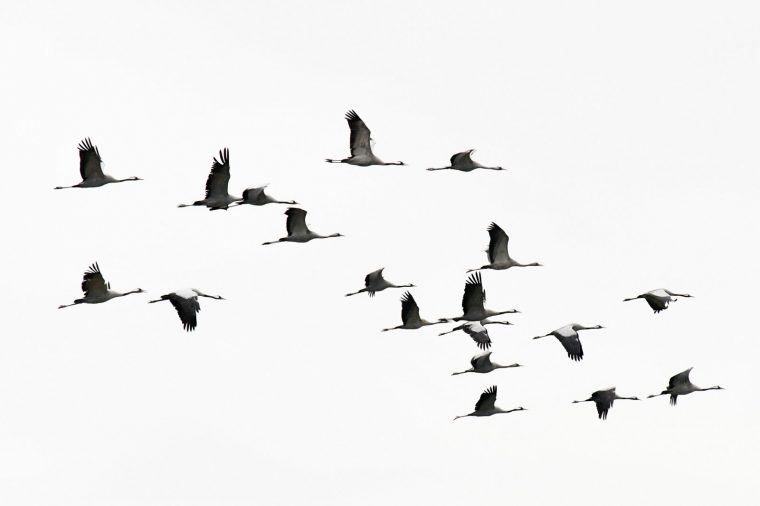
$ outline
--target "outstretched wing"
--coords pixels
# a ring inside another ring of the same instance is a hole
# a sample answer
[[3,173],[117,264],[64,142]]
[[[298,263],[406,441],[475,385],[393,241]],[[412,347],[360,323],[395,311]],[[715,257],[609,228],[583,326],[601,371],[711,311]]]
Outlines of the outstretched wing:
[[102,160],[99,154],[97,147],[93,145],[90,139],[86,138],[78,145],[80,164],[80,174],[83,180],[91,178],[103,178],[104,176],[102,169]]
[[211,200],[223,199],[227,197],[228,193],[228,185],[230,177],[229,151],[227,147],[219,151],[219,160],[214,158],[211,171],[206,182],[206,199]]
[[308,235],[309,230],[305,222],[307,211],[299,208],[290,208],[284,213],[287,215],[286,228],[289,236]]
[[472,165],[473,161],[471,157],[471,153],[474,152],[474,149],[454,154],[450,159],[450,165],[453,167],[462,166],[466,168]]
[[105,294],[110,286],[104,279],[99,268],[98,263],[93,263],[84,274],[81,286],[82,290],[87,298]]
[[569,358],[575,361],[581,361],[584,355],[582,346],[578,335],[576,333],[572,335],[566,336],[559,335],[557,338],[568,353]]
[[402,307],[401,314],[402,321],[405,325],[411,321],[420,321],[419,308],[415,300],[409,291],[406,291],[401,298]]
[[494,385],[484,391],[477,402],[475,407],[475,411],[488,411],[494,409],[497,392],[497,387],[498,386]]
[[263,185],[263,186],[248,188],[243,191],[242,197],[245,202],[257,203],[264,194],[265,189],[268,185]]
[[487,329],[482,325],[478,323],[468,323],[463,326],[463,331],[469,335],[475,342],[479,348],[484,350],[490,348],[492,343]]
[[483,311],[486,295],[482,285],[482,280],[480,272],[475,273],[470,275],[466,283],[462,303],[463,312],[466,314],[471,311]]
[[471,358],[471,364],[472,368],[476,370],[486,368],[491,366],[492,364],[490,360],[490,357],[492,353],[491,351],[486,351]]
[[184,298],[174,293],[167,296],[167,297],[176,311],[186,331],[193,331],[197,326],[197,314],[200,310],[200,305],[196,297]]
[[670,378],[669,382],[668,389],[671,389],[678,385],[686,384],[690,383],[689,375],[690,371],[694,368],[690,368],[678,374],[677,374]]
[[493,221],[488,228],[488,232],[490,238],[488,250],[488,259],[490,263],[494,263],[505,262],[509,260],[508,246],[509,238],[505,231],[495,223]]
[[364,157],[372,155],[371,147],[370,143],[371,139],[371,132],[363,121],[354,110],[349,110],[345,116],[350,128],[350,148],[352,157]]

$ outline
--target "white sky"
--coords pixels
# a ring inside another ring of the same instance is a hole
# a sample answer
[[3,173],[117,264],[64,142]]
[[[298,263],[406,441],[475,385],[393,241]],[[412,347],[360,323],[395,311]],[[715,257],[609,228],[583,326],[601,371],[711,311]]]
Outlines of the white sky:
[[[272,505],[504,504],[753,504],[757,500],[758,406],[756,311],[760,35],[754,2],[458,2],[375,2],[354,0],[326,2],[45,2],[0,4],[0,131],[5,153],[3,334],[0,340],[0,503],[12,505]],[[427,318],[457,315],[467,268],[482,265],[491,220],[509,232],[513,257],[546,267],[483,273],[490,308],[519,308],[514,327],[492,327],[494,361],[524,363],[524,368],[452,377],[478,351],[463,333],[438,338],[440,327],[383,334],[378,329],[399,324],[401,290],[345,299],[369,271],[385,265],[388,280],[419,285],[412,291]],[[315,231],[347,236],[301,245],[259,246],[284,234],[283,205],[212,212],[175,206],[201,198],[213,155],[230,147],[233,192],[268,181],[272,195],[301,202]],[[682,397],[674,410],[664,397],[638,403],[621,400],[601,423],[592,404],[570,405],[599,388],[615,385],[623,396],[660,392],[671,375],[693,365],[693,383],[727,389]],[[354,107],[372,130],[380,158],[407,161],[408,167],[365,168],[324,164],[323,158],[348,156],[348,129],[342,114]],[[87,135],[99,148],[109,173],[117,177],[142,176],[145,182],[54,192],[53,186],[78,183],[76,144]],[[141,287],[149,292],[100,305],[55,309],[79,296],[82,271],[96,260],[116,291]],[[171,307],[146,301],[188,285],[229,300],[203,300],[197,332],[185,333]],[[574,364],[555,339],[530,339],[572,321],[608,327],[582,335],[586,359]],[[497,383],[501,407],[526,406],[527,412],[452,422],[453,416],[471,411],[482,389]],[[445,165],[452,153],[477,147],[476,160],[510,168],[509,172],[429,173],[424,168]],[[642,300],[624,304],[620,300],[659,286],[696,295],[655,316]]]

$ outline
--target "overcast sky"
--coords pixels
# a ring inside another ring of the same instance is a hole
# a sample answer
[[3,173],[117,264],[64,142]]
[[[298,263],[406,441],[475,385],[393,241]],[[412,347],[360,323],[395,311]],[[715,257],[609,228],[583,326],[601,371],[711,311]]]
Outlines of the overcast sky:
[[[6,2],[0,5],[0,134],[5,146],[3,330],[0,345],[0,503],[12,505],[225,505],[554,504],[754,504],[758,496],[757,258],[760,31],[755,3],[673,2],[349,2]],[[512,326],[491,328],[493,360],[526,367],[452,377],[450,372],[466,369],[477,348],[463,333],[437,336],[446,327],[379,333],[381,328],[400,324],[400,289],[346,299],[343,294],[361,288],[365,274],[385,265],[388,280],[418,285],[412,292],[427,319],[458,315],[466,269],[484,264],[490,221],[507,230],[513,257],[546,266],[483,273],[489,308],[519,309]],[[285,234],[285,206],[209,211],[175,206],[201,198],[212,159],[223,146],[230,149],[232,193],[267,182],[272,196],[300,201],[314,230],[346,237],[303,244],[260,245]],[[665,398],[618,402],[603,423],[591,404],[571,405],[595,390],[616,385],[620,394],[644,396],[664,389],[670,376],[691,366],[694,384],[727,388],[682,397],[673,409]],[[322,159],[348,157],[347,109],[355,109],[371,129],[378,157],[409,164],[400,168],[327,165]],[[77,142],[91,136],[113,177],[142,176],[145,181],[53,192],[54,186],[78,183]],[[96,260],[116,291],[141,287],[149,292],[97,305],[55,309],[79,297],[82,272]],[[147,305],[148,300],[187,286],[224,296],[227,301],[202,300],[198,329],[187,334],[169,304]],[[586,359],[573,363],[555,339],[530,339],[571,322],[607,327],[581,335]],[[425,168],[445,165],[452,154],[472,147],[483,164],[504,166],[508,172],[426,172]],[[451,420],[472,410],[480,393],[493,383],[499,386],[498,405],[527,411],[481,419]],[[644,301],[623,303],[621,299],[660,287],[694,294],[655,316]]]

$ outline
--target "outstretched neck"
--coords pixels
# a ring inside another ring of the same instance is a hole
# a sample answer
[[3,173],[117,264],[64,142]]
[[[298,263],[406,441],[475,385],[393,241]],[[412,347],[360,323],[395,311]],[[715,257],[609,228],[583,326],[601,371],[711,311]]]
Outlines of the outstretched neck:
[[401,166],[405,165],[405,163],[401,161],[398,161],[394,162],[383,162],[382,165],[388,165],[386,166],[395,165]]
[[141,181],[142,179],[138,177],[129,177],[131,178],[127,178],[114,181],[116,182],[120,182],[137,181]]

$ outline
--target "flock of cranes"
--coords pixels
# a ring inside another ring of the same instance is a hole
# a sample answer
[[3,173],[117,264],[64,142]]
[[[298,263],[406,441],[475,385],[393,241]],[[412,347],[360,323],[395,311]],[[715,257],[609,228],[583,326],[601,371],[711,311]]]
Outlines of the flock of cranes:
[[[512,325],[509,321],[492,319],[502,315],[520,313],[515,309],[492,310],[485,307],[486,295],[480,270],[504,270],[514,267],[542,266],[537,262],[522,264],[511,257],[508,250],[509,235],[494,222],[487,228],[490,238],[487,252],[488,264],[468,270],[462,300],[462,315],[428,320],[421,318],[418,304],[408,289],[401,297],[401,325],[381,330],[416,330],[424,327],[455,322],[464,322],[438,335],[446,335],[460,330],[467,334],[482,352],[472,357],[470,369],[452,373],[458,375],[469,373],[487,374],[499,369],[521,367],[520,364],[501,365],[491,361],[491,339],[486,325]],[[229,150],[224,147],[214,159],[205,187],[205,197],[190,204],[181,204],[177,207],[203,206],[210,210],[225,210],[247,204],[257,206],[272,204],[299,205],[295,200],[277,200],[266,193],[267,185],[246,188],[240,197],[229,194],[230,168]],[[342,163],[360,166],[383,165],[405,165],[404,162],[384,162],[372,153],[372,133],[355,111],[351,110],[345,116],[350,129],[350,158],[325,160],[330,163]],[[102,156],[88,137],[78,145],[82,181],[76,185],[55,188],[92,188],[114,183],[142,180],[137,177],[117,179],[102,172]],[[98,264],[94,263],[85,271],[81,285],[84,296],[69,304],[61,305],[58,309],[80,304],[97,304],[131,294],[144,293],[140,288],[125,292],[115,292],[105,280]],[[192,331],[198,326],[197,315],[200,311],[199,297],[224,300],[221,295],[209,295],[195,288],[187,288],[168,293],[148,303],[169,301],[175,309],[185,331]],[[311,230],[305,223],[307,211],[297,207],[290,207],[285,211],[287,236],[263,243],[269,245],[281,242],[305,243],[312,240],[342,237],[340,233],[321,235]],[[561,344],[571,360],[579,362],[585,357],[578,331],[605,328],[601,325],[588,326],[572,323],[532,339],[554,336]],[[667,389],[648,398],[670,394],[670,403],[675,406],[677,397],[699,391],[718,390],[720,386],[699,389],[689,379],[691,368],[671,377]],[[495,406],[497,387],[493,385],[482,392],[473,412],[454,418],[487,416],[526,410],[522,407],[505,410]],[[605,420],[615,400],[641,400],[637,397],[618,396],[615,388],[595,391],[588,399],[572,401],[573,403],[594,402],[600,419]],[[364,287],[345,296],[367,293],[370,297],[389,288],[413,288],[414,284],[393,284],[383,277],[384,267],[365,275]],[[624,300],[644,299],[656,314],[666,309],[672,301],[692,296],[663,289],[657,289]],[[473,149],[452,155],[449,167],[429,168],[430,171],[453,170],[468,172],[478,169],[506,170],[499,166],[489,167],[475,162],[471,156]]]

